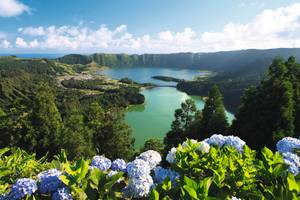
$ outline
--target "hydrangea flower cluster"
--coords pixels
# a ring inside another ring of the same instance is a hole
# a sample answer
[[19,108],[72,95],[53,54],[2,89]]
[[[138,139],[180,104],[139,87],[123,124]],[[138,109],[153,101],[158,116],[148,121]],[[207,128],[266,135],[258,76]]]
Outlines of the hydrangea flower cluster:
[[38,174],[39,184],[38,186],[39,190],[42,194],[50,193],[55,191],[59,188],[63,186],[63,184],[59,177],[62,173],[62,172],[56,169],[52,169],[45,171]]
[[145,161],[141,159],[136,159],[132,162],[128,163],[127,168],[127,172],[129,177],[132,178],[141,178],[145,177],[149,175],[151,170],[149,165],[148,162]]
[[154,168],[160,163],[162,159],[159,153],[158,152],[151,150],[147,150],[149,151],[144,152],[137,157],[133,162],[128,163],[127,168],[127,173],[130,178],[129,184],[123,189],[123,193],[124,197],[132,197],[137,198],[146,197],[149,195],[150,191],[153,186],[153,180],[150,174],[151,170]]
[[283,153],[289,152],[293,153],[295,149],[300,149],[300,140],[295,138],[290,137],[286,137],[277,142],[276,147],[278,152]]
[[300,168],[300,159],[298,155],[294,153],[295,149],[299,149],[300,151],[300,140],[295,138],[290,137],[286,137],[278,141],[276,145],[277,151],[281,153],[283,157],[284,162],[289,166],[288,170],[294,175],[297,175],[299,172]]
[[99,155],[95,156],[94,156],[92,160],[91,165],[92,168],[95,167],[101,170],[102,171],[107,171],[111,166],[111,160],[103,156],[97,156]]
[[152,150],[148,150],[148,151],[141,153],[137,158],[137,159],[141,159],[149,163],[150,169],[151,169],[155,168],[161,161],[162,159],[160,154],[156,151]]
[[206,142],[202,141],[198,147],[197,150],[198,150],[204,153],[208,153],[210,150],[210,145]]
[[59,189],[54,193],[53,194],[51,198],[53,200],[72,200],[72,196],[68,188],[64,187]]
[[23,179],[18,179],[14,185],[12,186],[12,190],[9,196],[12,198],[10,199],[21,199],[25,197],[26,195],[30,195],[34,193],[38,189],[36,181],[32,179],[26,178],[21,178]]
[[173,147],[168,153],[166,157],[166,160],[171,164],[177,163],[176,162],[176,151],[177,151],[175,147]]
[[224,136],[219,134],[215,134],[208,138],[203,141],[207,143],[210,145],[215,145],[220,147],[225,146],[230,146],[234,148],[242,154],[244,146],[246,143],[238,137],[234,136]]
[[130,198],[130,197],[137,198],[146,197],[149,195],[150,191],[153,186],[153,180],[151,176],[149,175],[145,176],[147,177],[139,178],[135,178],[131,179],[128,185],[122,191],[124,196]]
[[117,159],[113,161],[111,165],[111,169],[115,171],[121,171],[126,172],[126,168],[127,166],[126,162],[122,159]]
[[161,167],[157,167],[153,169],[154,173],[154,178],[155,182],[160,183],[161,183],[168,177],[169,177],[172,183],[176,183],[176,180],[179,179],[180,175],[175,171],[168,169],[166,169]]
[[288,169],[292,174],[297,175],[299,173],[300,161],[300,160],[299,156],[293,153],[287,152],[282,154],[284,162],[290,167]]
[[209,145],[213,145],[221,147],[225,144],[225,137],[223,135],[219,134],[215,134],[213,135],[209,138],[208,138],[203,141],[209,144]]
[[235,148],[235,149],[241,153],[243,152],[244,145],[246,144],[245,142],[238,137],[234,136],[225,136],[225,144],[223,145],[227,146],[231,146]]

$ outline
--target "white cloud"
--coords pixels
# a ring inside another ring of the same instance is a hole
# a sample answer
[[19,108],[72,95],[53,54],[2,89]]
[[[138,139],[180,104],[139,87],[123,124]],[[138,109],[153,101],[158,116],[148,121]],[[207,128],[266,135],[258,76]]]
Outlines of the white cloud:
[[249,23],[245,24],[240,24],[228,23],[221,32],[206,32],[201,35],[200,43],[208,50],[212,51],[219,50],[228,50],[252,48],[265,48],[288,47],[300,47],[300,11],[300,3],[298,3],[293,5],[286,7],[279,8],[275,10],[265,10],[254,18],[254,20]]
[[3,32],[0,32],[0,49],[7,49],[12,47],[11,43],[5,38],[7,38],[7,34]]
[[30,13],[30,9],[29,7],[18,0],[0,0],[0,17],[11,17],[20,15],[24,12]]
[[6,40],[2,40],[1,42],[0,40],[0,48],[2,48],[7,49],[12,47],[11,43],[10,42]]
[[45,31],[43,27],[41,26],[37,27],[28,27],[22,28],[22,27],[18,29],[18,33],[19,32],[25,35],[36,36],[41,36],[45,34]]
[[158,38],[162,40],[169,41],[171,41],[173,39],[173,35],[171,31],[168,30],[168,31],[159,32],[158,34]]
[[113,29],[109,29],[106,25],[102,25],[94,29],[89,28],[81,24],[77,26],[22,27],[17,30],[20,35],[16,40],[15,45],[19,48],[30,48],[46,50],[59,51],[97,52],[101,51],[105,52],[152,53],[182,52],[184,51],[201,52],[231,50],[254,48],[264,49],[268,48],[289,47],[300,47],[300,2],[289,6],[280,8],[273,10],[265,10],[255,17],[249,23],[241,24],[230,22],[223,27],[222,31],[212,32],[205,32],[197,35],[195,31],[188,27],[181,31],[175,32],[168,30],[162,31],[153,36],[147,35],[137,36],[129,32],[126,25],[121,25]]
[[118,27],[117,27],[115,31],[117,33],[121,33],[127,31],[127,26],[126,25],[122,25]]
[[39,42],[35,39],[31,41],[27,42],[22,38],[20,37],[19,36],[16,40],[15,45],[16,43],[16,47],[21,48],[35,48],[39,47]]
[[18,37],[16,40],[16,42],[15,42],[17,47],[22,48],[27,48],[28,46],[27,42],[24,42],[26,41],[22,38]]

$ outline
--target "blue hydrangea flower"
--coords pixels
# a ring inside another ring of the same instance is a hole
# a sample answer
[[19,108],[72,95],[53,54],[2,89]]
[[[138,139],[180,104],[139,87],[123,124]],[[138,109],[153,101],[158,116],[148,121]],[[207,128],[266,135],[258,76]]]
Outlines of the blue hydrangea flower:
[[288,152],[282,154],[284,162],[290,167],[288,169],[292,174],[297,175],[299,173],[300,161],[300,159],[298,155]]
[[292,174],[296,176],[297,175],[299,174],[299,167],[298,167],[294,165],[290,165],[288,169],[288,171],[292,173]]
[[108,174],[108,177],[111,177],[118,173],[118,171],[112,171],[114,170],[110,171]]
[[205,142],[209,144],[209,145],[213,145],[221,147],[226,146],[231,146],[235,148],[238,151],[242,153],[243,151],[244,146],[246,143],[238,137],[234,136],[224,136],[219,134],[215,134],[208,138],[203,141],[204,142]]
[[112,170],[117,171],[121,171],[126,172],[126,166],[127,166],[126,162],[122,159],[117,159],[113,161],[111,167]]
[[141,159],[136,159],[132,162],[128,163],[127,168],[127,172],[129,177],[132,178],[140,178],[145,177],[149,175],[151,170],[149,165],[148,162],[145,161]]
[[62,172],[56,169],[51,169],[46,171],[45,171],[38,174],[39,184],[39,191],[43,194],[50,193],[55,191],[59,188],[63,186],[63,184],[59,177],[62,173]]
[[68,188],[64,187],[63,188],[59,188],[54,194],[53,192],[51,199],[54,200],[72,200],[72,196]]
[[12,188],[11,195],[13,198],[14,199],[21,199],[27,195],[30,195],[37,191],[37,184],[35,180],[27,178],[21,178],[23,179],[18,179],[15,184],[13,184]]
[[12,193],[6,193],[8,194],[4,194],[0,195],[0,200],[11,200],[15,198],[13,196]]
[[155,168],[161,161],[162,159],[160,154],[156,151],[152,150],[148,150],[148,151],[141,153],[137,158],[137,159],[141,159],[147,162],[148,162],[149,165],[151,169]]
[[107,171],[111,166],[111,160],[103,156],[97,156],[99,155],[95,156],[94,156],[92,160],[91,167],[95,167],[103,171]]
[[219,134],[215,134],[213,135],[209,138],[205,139],[204,142],[209,143],[207,144],[212,145],[222,147],[225,143],[225,137],[223,135]]
[[300,149],[300,140],[295,138],[290,137],[286,137],[277,142],[276,147],[278,152],[282,153],[289,152],[293,153],[294,149]]
[[159,166],[159,167],[154,168],[154,178],[155,182],[160,183],[161,183],[168,177],[169,177],[172,183],[176,183],[176,180],[180,178],[180,174],[175,171],[168,169],[163,168]]
[[225,144],[223,145],[227,146],[231,146],[235,148],[235,149],[241,153],[243,152],[244,145],[246,144],[245,142],[238,137],[234,136],[226,136],[225,139]]
[[137,178],[130,179],[128,186],[127,186],[122,190],[123,194],[124,197],[129,198],[139,198],[148,197],[152,187],[154,186],[152,177],[149,174],[148,176],[141,178],[135,179]]
[[176,163],[176,151],[177,151],[175,147],[173,147],[168,153],[166,157],[166,160],[171,164]]
[[204,153],[208,153],[210,150],[210,145],[206,142],[202,141],[198,147],[197,146],[197,150],[198,150]]

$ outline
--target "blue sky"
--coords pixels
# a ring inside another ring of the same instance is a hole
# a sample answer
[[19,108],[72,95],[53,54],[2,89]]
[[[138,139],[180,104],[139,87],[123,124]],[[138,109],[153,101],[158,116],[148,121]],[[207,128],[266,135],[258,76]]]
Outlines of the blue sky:
[[75,0],[0,0],[0,52],[34,53],[39,52],[57,53],[62,52],[73,52],[90,53],[94,52],[163,53],[188,51],[195,52],[229,50],[255,48],[300,47],[300,1],[292,0]]

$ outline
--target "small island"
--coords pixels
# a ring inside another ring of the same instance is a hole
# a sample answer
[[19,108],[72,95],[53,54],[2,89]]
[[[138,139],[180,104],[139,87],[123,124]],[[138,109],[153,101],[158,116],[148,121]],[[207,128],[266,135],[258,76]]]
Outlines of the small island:
[[152,76],[151,78],[158,80],[169,82],[181,82],[186,81],[184,79],[180,79],[168,76],[164,76],[158,75],[156,76]]

